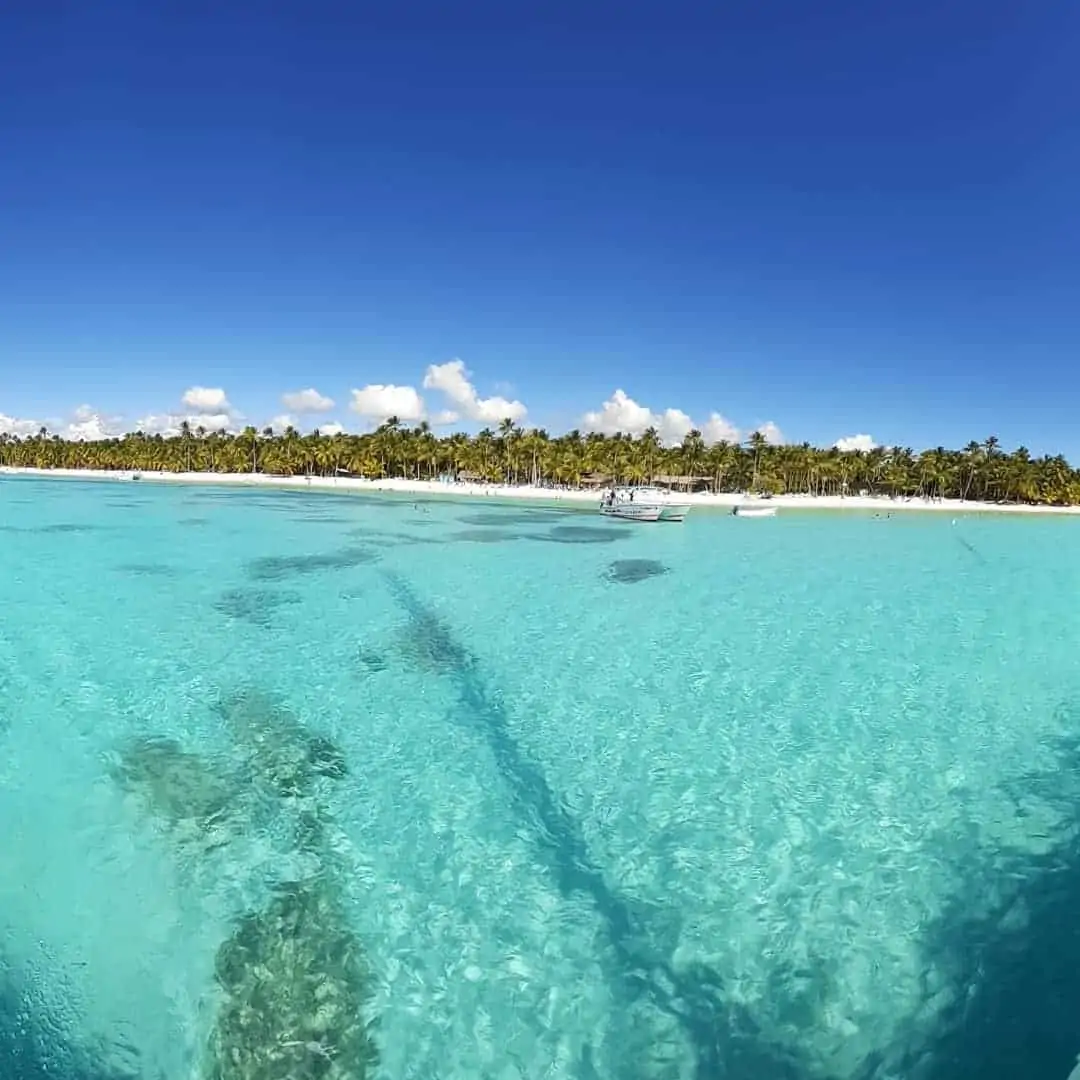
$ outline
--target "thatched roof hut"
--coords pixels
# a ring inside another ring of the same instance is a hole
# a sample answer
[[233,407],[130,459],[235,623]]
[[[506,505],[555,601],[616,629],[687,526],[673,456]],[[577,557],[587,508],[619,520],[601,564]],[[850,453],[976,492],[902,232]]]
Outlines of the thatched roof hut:
[[706,490],[712,486],[712,478],[705,476],[686,476],[667,474],[655,476],[653,482],[658,486],[688,491]]
[[580,481],[581,485],[585,487],[593,487],[608,486],[612,485],[614,481],[612,476],[605,474],[591,472],[583,474]]

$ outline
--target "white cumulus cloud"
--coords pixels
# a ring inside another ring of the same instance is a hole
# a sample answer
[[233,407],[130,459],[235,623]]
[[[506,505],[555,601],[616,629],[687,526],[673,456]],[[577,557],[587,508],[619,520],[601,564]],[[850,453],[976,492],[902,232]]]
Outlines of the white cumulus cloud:
[[740,431],[734,424],[719,413],[714,410],[701,428],[704,441],[710,445],[720,442],[739,443],[741,436]]
[[43,426],[50,435],[58,435],[65,440],[90,442],[103,440],[121,435],[125,431],[122,418],[101,414],[89,405],[79,405],[65,420],[49,419],[41,420],[26,418],[17,418],[0,414],[0,433],[24,438],[36,435]]
[[283,394],[281,399],[286,408],[292,412],[300,413],[317,412],[324,412],[333,408],[335,401],[312,388],[307,388]]
[[118,436],[124,433],[124,425],[121,417],[107,417],[85,404],[76,408],[65,428],[60,433],[64,438],[73,441],[99,441]]
[[212,414],[221,413],[231,413],[232,409],[224,389],[193,386],[186,390],[182,398],[182,404],[190,409],[200,413]]
[[780,428],[772,421],[768,421],[755,427],[754,432],[760,433],[764,438],[766,442],[772,445],[781,445],[786,441]]
[[856,434],[839,438],[833,446],[842,452],[850,452],[855,451],[868,452],[876,448],[877,442],[868,434]]
[[693,426],[690,417],[681,410],[669,408],[662,413],[657,413],[633,400],[621,389],[616,389],[611,398],[602,404],[600,410],[587,412],[583,418],[583,426],[588,430],[607,435],[619,433],[639,436],[651,427],[656,429],[662,442],[671,443],[680,441]]
[[396,417],[401,421],[407,423],[418,422],[426,418],[426,409],[423,399],[414,387],[389,384],[371,384],[360,389],[353,389],[350,409],[362,417],[382,423],[391,417]]
[[0,433],[21,438],[36,435],[42,426],[41,422],[33,419],[19,418],[0,413]]
[[447,397],[453,407],[450,411],[458,414],[462,419],[488,424],[497,424],[506,418],[520,424],[527,414],[526,406],[521,402],[496,395],[489,398],[480,398],[475,387],[470,381],[470,373],[461,359],[454,359],[439,365],[429,365],[423,380],[424,389],[437,390]]
[[697,428],[706,443],[711,444],[721,441],[738,442],[740,437],[738,428],[718,412],[713,412],[701,425],[696,425],[687,413],[677,408],[668,408],[661,412],[656,412],[632,399],[621,389],[617,389],[599,410],[587,412],[582,421],[584,429],[608,435],[619,433],[641,436],[648,428],[655,428],[662,443],[672,445],[679,443],[691,429]]
[[166,437],[178,435],[185,421],[193,433],[201,428],[208,432],[226,431],[232,433],[239,432],[244,416],[231,405],[223,389],[194,386],[186,390],[181,399],[181,404],[186,408],[175,412],[155,413],[145,415],[137,420],[134,428],[147,434],[159,434]]
[[611,398],[604,402],[600,410],[587,412],[583,418],[583,425],[587,430],[609,435],[622,432],[633,435],[639,435],[649,428],[656,426],[656,417],[650,409],[640,405],[632,399],[621,389],[616,389]]
[[344,433],[344,427],[336,421],[327,419],[320,422],[314,422],[309,418],[298,417],[290,414],[281,414],[271,419],[268,424],[276,435],[282,434],[287,428],[292,427],[301,435],[307,435],[318,429],[321,435],[328,436]]
[[186,421],[194,434],[201,428],[210,433],[221,431],[235,433],[239,430],[236,415],[228,413],[166,413],[162,414],[149,414],[138,419],[134,429],[149,435],[159,434],[166,437],[180,435],[182,422]]
[[435,427],[454,424],[463,421],[493,426],[508,418],[518,424],[527,414],[526,406],[520,401],[497,395],[482,399],[470,379],[470,374],[461,360],[455,359],[439,365],[429,365],[422,381],[423,389],[438,392],[447,399],[450,407],[433,410],[418,389],[411,385],[373,384],[351,391],[350,410],[370,421],[383,422],[394,415],[403,423],[412,424],[424,421]]

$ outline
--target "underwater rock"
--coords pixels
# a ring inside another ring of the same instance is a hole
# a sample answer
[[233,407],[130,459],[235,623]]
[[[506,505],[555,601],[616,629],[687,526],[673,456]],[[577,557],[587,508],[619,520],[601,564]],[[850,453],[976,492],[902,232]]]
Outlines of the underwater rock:
[[146,577],[172,577],[177,575],[176,567],[160,563],[125,563],[117,566],[118,571],[135,576]]
[[[399,531],[377,529],[362,527],[348,530],[348,535],[367,541],[389,547],[396,545],[442,545],[448,542],[444,539],[437,537],[425,537]],[[413,522],[412,525],[427,524],[426,522]]]
[[540,542],[570,544],[586,544],[611,543],[627,537],[629,533],[619,528],[567,525],[560,525],[552,528],[545,533],[529,538]]
[[0,525],[0,532],[35,534],[75,534],[93,531],[101,527],[91,524],[63,523],[56,523],[29,527],[9,524]]
[[612,561],[605,578],[615,583],[628,584],[637,583],[653,577],[659,576],[669,573],[669,568],[659,561],[647,559],[628,559]]
[[453,635],[443,623],[432,611],[413,613],[399,635],[398,649],[403,658],[415,666],[427,671],[443,674],[455,673],[468,669],[471,664],[471,658],[465,648],[456,642]]
[[341,779],[348,775],[348,771],[343,752],[332,740],[324,736],[314,735],[309,738],[308,745],[308,759],[315,772],[322,776],[334,779]]
[[298,811],[294,825],[293,837],[297,851],[313,854],[322,862],[329,847],[328,830],[330,823],[324,808],[312,799]]
[[519,539],[519,535],[509,531],[492,529],[488,530],[473,529],[459,531],[452,534],[451,539],[455,542],[477,543],[484,544],[495,544],[515,541]]
[[358,659],[362,668],[368,673],[372,674],[381,672],[387,669],[387,662],[384,656],[380,653],[365,649],[363,646],[358,649]]
[[206,1080],[363,1080],[373,1074],[379,1056],[365,1012],[372,996],[371,979],[359,941],[350,929],[340,899],[326,878],[280,884],[264,909],[241,917],[232,935],[219,947],[214,970],[224,998],[210,1036]]
[[79,534],[98,530],[100,526],[87,523],[57,523],[24,530],[41,534]]
[[463,524],[503,529],[513,526],[540,526],[549,524],[554,517],[564,517],[581,512],[570,510],[547,508],[534,508],[523,510],[513,510],[483,511],[462,515],[457,519]]
[[224,700],[217,708],[233,738],[248,756],[258,781],[268,786],[279,796],[294,797],[309,793],[317,776],[339,779],[347,775],[347,764],[343,752],[331,739],[310,732],[292,712],[266,693],[251,689],[238,692]]
[[259,581],[275,581],[326,570],[352,568],[377,561],[379,555],[367,548],[349,547],[336,552],[290,556],[267,556],[252,560],[247,567],[248,576]]
[[262,588],[238,588],[223,592],[213,605],[215,611],[227,617],[246,621],[260,627],[269,627],[275,614],[280,607],[299,603],[301,598],[298,593]]
[[210,834],[227,819],[238,792],[237,780],[198,755],[184,750],[176,741],[161,737],[145,737],[130,740],[121,747],[118,761],[110,771],[122,789],[138,797],[148,811],[172,827],[204,834]]

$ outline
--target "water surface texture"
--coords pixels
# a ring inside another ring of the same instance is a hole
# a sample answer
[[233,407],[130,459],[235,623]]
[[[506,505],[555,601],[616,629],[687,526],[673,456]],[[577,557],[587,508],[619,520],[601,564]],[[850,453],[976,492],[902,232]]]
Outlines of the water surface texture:
[[582,510],[428,500],[3,478],[0,498],[0,1072],[17,1080],[478,1080],[871,1080],[1066,1079],[1080,1046],[1080,522],[1056,519],[791,514],[757,522],[697,511],[682,526],[607,523]]

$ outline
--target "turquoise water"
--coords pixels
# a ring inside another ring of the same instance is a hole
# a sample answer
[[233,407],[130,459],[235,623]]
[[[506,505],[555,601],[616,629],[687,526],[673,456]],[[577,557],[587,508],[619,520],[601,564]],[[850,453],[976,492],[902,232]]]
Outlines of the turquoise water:
[[[361,956],[370,993],[344,1010],[363,1019],[381,1060],[366,1075],[390,1078],[855,1078],[1067,1075],[1080,1044],[1080,947],[1071,915],[1080,901],[1075,740],[1080,732],[1080,523],[1064,520],[790,514],[754,522],[696,511],[682,527],[612,524],[587,511],[436,500],[3,478],[0,485],[0,1065],[3,1076],[172,1080],[348,1076],[340,1017],[313,1036],[289,1037],[303,995],[230,1038],[276,1040],[297,1056],[291,1068],[207,1064],[229,1002],[248,992],[221,980],[221,951],[246,918],[268,910],[283,882],[303,883],[344,947],[322,944],[311,923],[245,940],[265,998],[310,951],[319,978],[339,980],[342,951]],[[281,779],[316,737],[322,758]]]

